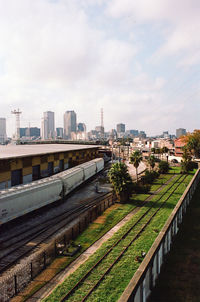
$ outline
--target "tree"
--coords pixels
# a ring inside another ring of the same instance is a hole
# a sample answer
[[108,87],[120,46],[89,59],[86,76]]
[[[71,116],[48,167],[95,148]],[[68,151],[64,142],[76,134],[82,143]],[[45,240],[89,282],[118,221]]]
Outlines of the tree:
[[151,147],[151,151],[154,155],[155,154],[155,150],[157,150],[153,147],[152,149]]
[[130,161],[134,166],[136,169],[136,177],[138,183],[138,169],[139,165],[143,158],[142,159],[142,155],[141,151],[137,150],[133,152],[130,157]]
[[164,161],[160,161],[159,164],[159,172],[163,174],[167,173],[169,169],[169,166],[168,162]]
[[186,143],[186,147],[190,153],[196,157],[196,158],[200,158],[200,130],[194,130],[194,132],[193,133],[189,133],[185,136],[181,137],[182,141]]
[[130,186],[132,182],[131,178],[128,172],[127,166],[123,163],[119,162],[121,163],[116,163],[112,165],[111,169],[110,169],[108,174],[110,181],[111,182],[113,186],[117,196],[118,196],[121,202],[125,202],[127,200],[129,192]]
[[165,146],[161,149],[162,151],[162,153],[168,153],[169,149]]
[[147,160],[150,167],[150,171],[153,170],[153,169],[155,166],[156,159],[155,159],[154,155],[150,155]]
[[192,165],[191,164],[191,157],[190,152],[187,147],[188,146],[184,146],[183,149],[183,154],[182,156],[183,160],[181,162],[181,169],[182,173],[186,173],[190,170]]

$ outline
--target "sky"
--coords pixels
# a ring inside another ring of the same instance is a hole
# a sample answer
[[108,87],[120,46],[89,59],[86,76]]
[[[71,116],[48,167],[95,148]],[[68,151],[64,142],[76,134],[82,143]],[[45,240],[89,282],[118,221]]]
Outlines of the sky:
[[100,113],[102,107],[104,112],[104,124],[106,132],[116,127],[116,123],[126,123],[126,129],[137,129],[146,131],[147,135],[156,135],[166,131],[173,134],[177,128],[186,128],[188,132],[200,128],[200,22],[200,0],[58,0],[0,0],[0,117],[7,118],[7,134],[11,136],[15,130],[15,118],[10,111],[18,108],[22,111],[21,120],[21,127],[40,127],[43,111],[54,111],[56,127],[63,127],[63,113],[68,110],[74,110],[77,114],[77,121],[85,123],[88,131],[100,125],[101,117]]

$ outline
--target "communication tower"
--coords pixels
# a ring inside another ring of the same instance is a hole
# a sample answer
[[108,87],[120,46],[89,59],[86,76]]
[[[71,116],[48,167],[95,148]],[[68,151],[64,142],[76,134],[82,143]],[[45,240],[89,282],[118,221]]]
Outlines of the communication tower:
[[15,115],[16,119],[16,128],[15,139],[18,140],[20,139],[20,115],[22,112],[18,109],[16,110],[11,111],[11,113]]

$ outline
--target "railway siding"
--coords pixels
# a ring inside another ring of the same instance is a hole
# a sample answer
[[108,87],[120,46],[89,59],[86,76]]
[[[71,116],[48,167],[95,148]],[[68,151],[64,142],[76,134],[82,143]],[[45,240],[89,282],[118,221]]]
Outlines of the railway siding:
[[[151,208],[148,210],[143,209],[135,215],[133,219],[129,222],[116,234],[99,249],[93,256],[62,284],[57,289],[49,298],[45,299],[45,301],[84,301],[88,298],[89,301],[105,301],[105,292],[108,287],[109,290],[106,301],[116,301],[122,293],[127,281],[131,279],[131,275],[129,273],[129,279],[121,274],[119,274],[118,283],[116,279],[117,273],[114,273],[115,281],[111,287],[112,279],[109,280],[113,270],[119,269],[118,274],[125,263],[124,272],[129,270],[130,266],[132,276],[139,266],[138,259],[138,251],[142,251],[147,252],[157,236],[156,231],[154,233],[149,226],[149,221],[153,220],[155,224],[154,229],[158,228],[163,225],[173,208],[176,208],[176,204],[185,189],[185,185],[192,177],[191,175],[186,177],[182,176],[175,180],[179,183],[169,185],[165,192],[160,193]],[[134,224],[141,216],[143,211],[146,211],[147,215],[144,221],[140,220],[136,229],[136,224]],[[164,208],[159,217],[155,220],[155,216],[164,204]],[[107,282],[107,286],[101,287],[101,283],[99,286],[99,273],[102,283]],[[114,258],[117,264],[116,267],[112,265]],[[107,259],[103,256],[111,251]],[[95,291],[93,293],[91,285],[94,286]],[[162,215],[162,212],[166,212],[167,209],[167,215]],[[148,244],[146,244],[146,240],[150,236],[150,241],[147,240]],[[139,236],[143,233],[147,237]],[[116,292],[116,288],[120,288],[119,292]],[[123,280],[123,286],[119,283]],[[199,176],[195,173],[195,177]],[[183,182],[186,178],[187,182]],[[174,191],[176,196],[173,196]],[[160,219],[163,222],[160,224]],[[138,228],[138,233],[135,232]],[[152,217],[150,213],[152,210]],[[127,257],[123,258],[125,254]],[[109,275],[106,274],[108,270]],[[89,293],[90,297],[88,296],[87,292]],[[112,293],[112,300],[110,296]],[[150,207],[149,203],[147,207]],[[181,189],[178,187],[182,186]],[[131,244],[135,241],[133,245]],[[141,254],[139,256],[141,259]],[[98,268],[99,263],[101,263]]]
[[63,243],[75,238],[94,220],[98,217],[101,212],[102,212],[110,206],[115,202],[111,193],[108,193],[104,198],[100,200],[98,204],[82,214],[75,220],[68,224],[68,226],[58,233],[56,237],[53,240],[51,239],[46,240],[38,247],[34,253],[21,260],[15,267],[4,273],[2,275],[0,278],[0,301],[3,302],[7,301],[11,298],[19,293],[24,287],[53,261],[57,257],[56,250],[56,244]]

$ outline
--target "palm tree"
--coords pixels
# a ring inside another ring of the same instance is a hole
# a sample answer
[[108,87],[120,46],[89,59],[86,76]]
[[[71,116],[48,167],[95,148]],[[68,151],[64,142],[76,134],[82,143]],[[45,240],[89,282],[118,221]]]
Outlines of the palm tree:
[[150,170],[154,168],[155,166],[155,162],[156,160],[154,156],[155,155],[151,155],[149,156],[147,161],[148,161],[150,168]]
[[151,151],[154,155],[156,150],[153,146],[153,148],[151,148]]
[[121,202],[125,202],[128,198],[128,191],[129,187],[132,182],[131,178],[128,172],[127,166],[124,163],[120,162],[121,163],[116,163],[112,165],[111,169],[110,169],[108,174],[110,181],[112,184],[114,188],[114,190],[119,198]]
[[136,169],[136,177],[138,183],[138,169],[139,165],[143,158],[142,159],[142,155],[141,151],[137,150],[133,152],[130,157],[130,161],[134,166]]
[[163,156],[164,153],[168,153],[169,150],[165,145],[162,149],[161,147],[161,152]]

